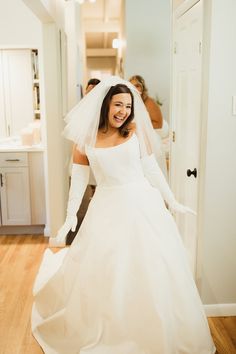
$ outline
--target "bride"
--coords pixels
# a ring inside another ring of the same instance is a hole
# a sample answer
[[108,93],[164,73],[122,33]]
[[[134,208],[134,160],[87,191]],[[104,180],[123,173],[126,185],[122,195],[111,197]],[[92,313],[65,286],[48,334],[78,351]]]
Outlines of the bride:
[[215,349],[201,302],[188,264],[186,252],[174,221],[169,210],[183,213],[192,211],[176,201],[154,157],[156,139],[147,112],[138,92],[130,83],[116,77],[110,77],[99,84],[68,114],[65,135],[74,142],[72,177],[66,219],[55,240],[58,245],[64,245],[67,233],[70,229],[74,230],[77,223],[76,215],[89,179],[90,167],[93,171],[97,184],[96,191],[78,233],[71,246],[54,254],[48,249],[45,254],[34,285],[34,303],[32,311],[32,332],[46,354],[208,354],[215,353]]

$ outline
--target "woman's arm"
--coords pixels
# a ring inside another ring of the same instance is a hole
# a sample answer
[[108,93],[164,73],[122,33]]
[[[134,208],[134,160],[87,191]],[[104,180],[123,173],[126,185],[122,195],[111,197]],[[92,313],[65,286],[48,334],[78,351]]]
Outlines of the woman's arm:
[[89,161],[86,155],[83,154],[78,150],[76,144],[75,146],[74,144],[72,153],[73,163],[76,164],[85,165],[89,165]]
[[163,120],[162,114],[161,110],[159,106],[151,97],[147,97],[147,98],[144,102],[147,110],[149,114],[152,124],[154,129],[158,129],[162,128]]
[[66,220],[58,232],[56,238],[53,243],[54,246],[64,246],[66,242],[67,235],[70,230],[75,231],[77,223],[77,212],[79,208],[85,191],[89,180],[90,171],[89,162],[87,156],[83,154],[74,146],[73,149],[73,162],[71,176],[71,181],[67,206]]

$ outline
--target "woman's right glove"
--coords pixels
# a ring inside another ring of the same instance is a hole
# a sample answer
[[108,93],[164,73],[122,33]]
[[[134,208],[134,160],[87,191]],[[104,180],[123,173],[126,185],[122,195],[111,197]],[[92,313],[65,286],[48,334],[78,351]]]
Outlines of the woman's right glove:
[[163,198],[167,203],[170,210],[174,212],[186,213],[188,212],[193,214],[196,215],[196,214],[192,209],[177,202],[164,176],[155,158],[154,154],[147,156],[141,158],[141,161],[145,177],[147,178],[152,186],[158,188]]
[[67,209],[67,214],[65,222],[59,230],[56,237],[50,239],[50,245],[56,247],[61,247],[65,246],[66,240],[67,235],[70,230],[75,231],[77,223],[77,212],[79,208],[85,191],[89,180],[90,166],[86,165],[77,164],[73,164],[72,166],[71,183],[70,187],[69,194]]

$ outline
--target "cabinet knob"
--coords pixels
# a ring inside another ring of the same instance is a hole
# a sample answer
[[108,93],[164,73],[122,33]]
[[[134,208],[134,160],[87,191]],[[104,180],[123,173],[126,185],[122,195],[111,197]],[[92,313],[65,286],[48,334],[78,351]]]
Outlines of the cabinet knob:
[[1,172],[0,177],[0,184],[2,188],[3,185],[3,177]]

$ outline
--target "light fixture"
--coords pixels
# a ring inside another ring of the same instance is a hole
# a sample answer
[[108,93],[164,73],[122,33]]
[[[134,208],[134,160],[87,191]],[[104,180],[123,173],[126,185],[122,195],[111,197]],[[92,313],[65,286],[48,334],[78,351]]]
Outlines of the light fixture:
[[115,48],[120,48],[122,44],[122,41],[120,39],[116,38],[112,40],[112,48],[117,49]]

